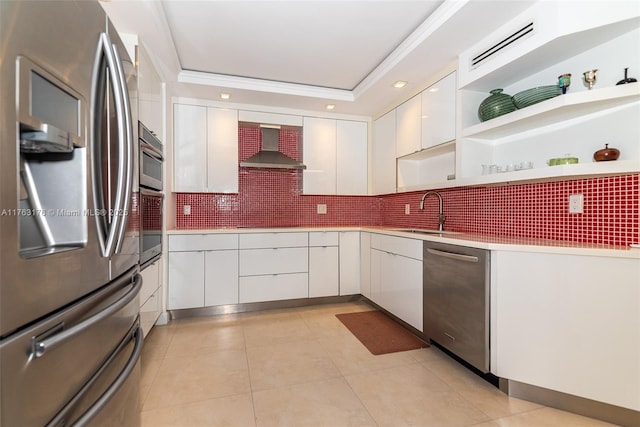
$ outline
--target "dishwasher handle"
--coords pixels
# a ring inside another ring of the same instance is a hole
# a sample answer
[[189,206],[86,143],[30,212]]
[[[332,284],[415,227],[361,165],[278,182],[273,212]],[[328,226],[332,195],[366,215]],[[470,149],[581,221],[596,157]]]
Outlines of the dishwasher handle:
[[477,263],[479,260],[479,258],[475,256],[456,253],[429,248],[427,248],[427,252],[434,255],[445,257],[457,260],[468,262],[472,262]]

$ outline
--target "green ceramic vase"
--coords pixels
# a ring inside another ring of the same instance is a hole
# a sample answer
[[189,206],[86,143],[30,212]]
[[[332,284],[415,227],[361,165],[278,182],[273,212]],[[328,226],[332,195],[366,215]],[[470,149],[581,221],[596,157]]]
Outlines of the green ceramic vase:
[[480,103],[478,111],[478,117],[483,122],[516,110],[516,107],[510,95],[504,94],[502,93],[503,89],[495,89],[490,91],[491,95]]

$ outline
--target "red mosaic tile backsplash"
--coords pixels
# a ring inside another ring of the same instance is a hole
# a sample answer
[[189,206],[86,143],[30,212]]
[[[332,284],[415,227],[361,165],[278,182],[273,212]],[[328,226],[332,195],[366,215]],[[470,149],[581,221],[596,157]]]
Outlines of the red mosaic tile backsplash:
[[[447,230],[496,235],[627,246],[632,243],[639,243],[640,203],[639,194],[640,174],[595,178],[569,181],[490,187],[440,189],[444,200],[445,226]],[[423,192],[415,192],[377,196],[302,196],[302,172],[288,170],[240,168],[239,194],[176,193],[176,229],[236,227],[331,226],[346,226],[385,225],[403,227],[437,228],[438,201],[435,197],[427,197],[424,211],[419,211],[419,202]],[[259,128],[242,126],[239,130],[240,162],[254,154],[260,147]],[[281,129],[280,150],[297,160],[301,157],[301,132],[299,128]],[[568,201],[571,194],[584,194],[584,212],[580,214],[568,214]],[[327,204],[327,214],[316,214],[316,204]],[[182,215],[185,204],[191,205],[191,215]],[[410,204],[410,215],[405,214],[405,204]]]
[[[445,229],[449,230],[494,235],[625,246],[639,242],[639,212],[640,208],[639,191],[640,175],[630,175],[557,182],[480,188],[460,188],[441,190],[444,201],[444,212],[446,216]],[[436,197],[430,196],[425,201],[425,211],[419,211],[419,204],[423,191],[382,196],[381,221],[392,226],[426,228],[432,229],[437,228],[438,201]],[[584,194],[584,212],[580,214],[568,213],[569,196],[573,194]],[[405,215],[405,204],[410,204],[411,215]]]

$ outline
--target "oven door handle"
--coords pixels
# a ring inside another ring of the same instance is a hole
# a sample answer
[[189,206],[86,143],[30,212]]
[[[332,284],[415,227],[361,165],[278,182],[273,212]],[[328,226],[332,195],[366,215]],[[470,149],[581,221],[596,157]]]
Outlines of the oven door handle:
[[143,346],[143,332],[137,321],[134,326],[127,334],[123,340],[100,368],[94,375],[79,391],[47,425],[47,427],[52,427],[66,424],[65,418],[71,413],[77,404],[84,396],[95,382],[130,341],[134,339],[134,347],[132,353],[124,367],[117,377],[94,403],[91,407],[82,414],[73,424],[74,427],[86,426],[91,420],[113,397],[129,377],[140,357]]
[[163,159],[163,154],[157,149],[143,140],[139,138],[140,149],[147,154],[152,157],[153,157],[158,160],[162,161]]
[[117,301],[92,316],[68,329],[42,340],[34,339],[32,345],[31,356],[37,358],[44,356],[46,352],[51,350],[63,343],[74,336],[90,328],[94,325],[109,317],[120,310],[132,301],[140,292],[142,285],[142,277],[139,273],[135,275],[134,284],[131,289]]
[[151,190],[142,187],[141,186],[139,190],[141,194],[141,195],[164,198],[165,196],[164,192],[157,191]]

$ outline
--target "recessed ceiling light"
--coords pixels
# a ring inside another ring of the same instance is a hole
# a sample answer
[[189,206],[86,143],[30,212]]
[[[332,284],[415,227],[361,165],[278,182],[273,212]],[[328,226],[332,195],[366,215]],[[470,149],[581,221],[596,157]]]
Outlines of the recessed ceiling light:
[[332,110],[335,109],[335,105],[333,104],[328,104],[324,107],[328,110]]
[[407,85],[407,82],[405,81],[396,81],[393,85],[394,88],[402,88]]
[[220,96],[221,99],[226,100],[230,99],[231,95],[227,93],[221,93]]

